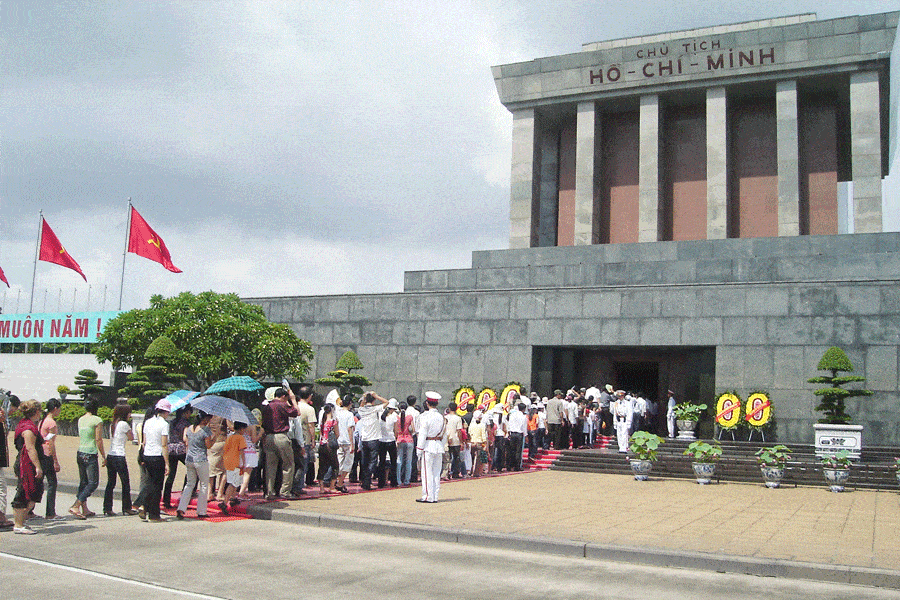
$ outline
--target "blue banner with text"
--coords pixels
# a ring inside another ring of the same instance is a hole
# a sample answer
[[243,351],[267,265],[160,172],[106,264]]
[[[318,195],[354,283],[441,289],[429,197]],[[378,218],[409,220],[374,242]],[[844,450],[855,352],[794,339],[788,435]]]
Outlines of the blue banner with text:
[[107,322],[121,313],[120,311],[103,311],[105,312],[49,313],[6,315],[0,314],[0,343],[63,343],[67,342],[96,343],[100,333]]

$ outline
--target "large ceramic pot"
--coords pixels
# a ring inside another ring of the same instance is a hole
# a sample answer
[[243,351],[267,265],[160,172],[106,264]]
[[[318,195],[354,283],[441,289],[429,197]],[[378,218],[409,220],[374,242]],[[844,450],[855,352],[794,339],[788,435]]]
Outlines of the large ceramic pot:
[[692,465],[698,484],[709,484],[715,473],[716,463],[706,463],[694,462]]
[[631,459],[630,464],[634,475],[634,479],[640,481],[646,481],[652,468],[652,461],[648,460]]
[[832,492],[842,492],[849,477],[850,471],[849,469],[834,469],[824,468],[823,473],[828,484]]
[[681,439],[694,440],[696,437],[694,432],[697,425],[697,421],[690,421],[676,420],[678,431],[677,439]]
[[760,465],[760,469],[765,482],[765,486],[769,488],[776,488],[780,487],[780,482],[783,478],[785,469],[783,465]]

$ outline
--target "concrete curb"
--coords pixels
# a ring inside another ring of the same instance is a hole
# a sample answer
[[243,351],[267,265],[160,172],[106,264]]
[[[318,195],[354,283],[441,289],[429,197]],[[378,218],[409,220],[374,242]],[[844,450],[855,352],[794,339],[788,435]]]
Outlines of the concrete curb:
[[475,546],[547,554],[557,556],[660,567],[692,569],[714,572],[851,584],[900,590],[900,571],[843,565],[834,565],[684,551],[587,543],[571,540],[438,527],[406,523],[293,510],[270,505],[248,507],[248,514],[257,519],[366,532],[384,535],[465,544]]
[[[833,565],[773,559],[764,559],[708,553],[589,543],[571,540],[461,529],[454,529],[366,518],[324,514],[285,508],[276,503],[248,506],[247,513],[254,518],[303,525],[326,527],[401,537],[465,544],[473,546],[539,553],[557,556],[661,567],[680,568],[726,573],[850,584],[900,590],[900,571],[844,565]],[[57,490],[71,495],[77,492],[78,484],[60,481]],[[16,480],[7,477],[10,494],[14,494]],[[117,485],[114,496],[118,502],[121,498],[121,488]]]

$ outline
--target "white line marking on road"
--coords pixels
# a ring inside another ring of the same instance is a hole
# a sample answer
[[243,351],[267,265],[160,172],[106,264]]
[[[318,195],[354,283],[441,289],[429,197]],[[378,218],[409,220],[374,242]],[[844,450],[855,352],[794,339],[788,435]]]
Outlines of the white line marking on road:
[[184,596],[206,600],[230,600],[225,598],[181,590],[174,588],[138,581],[80,568],[68,566],[46,561],[0,552],[0,557],[6,558],[39,565],[48,566],[71,572],[83,574],[107,580],[125,583],[158,591],[163,591]]

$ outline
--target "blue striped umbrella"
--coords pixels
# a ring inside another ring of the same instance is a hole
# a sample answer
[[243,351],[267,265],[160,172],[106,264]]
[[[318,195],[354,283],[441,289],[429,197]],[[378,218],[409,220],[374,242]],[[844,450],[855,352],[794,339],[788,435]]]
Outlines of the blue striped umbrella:
[[174,391],[164,398],[166,400],[170,403],[172,412],[190,404],[192,399],[199,395],[199,392],[183,389]]
[[195,409],[203,411],[207,413],[225,418],[233,422],[237,421],[253,425],[257,425],[258,421],[244,404],[238,401],[225,397],[214,395],[204,395],[194,399],[191,404]]
[[203,392],[203,395],[237,390],[244,391],[253,392],[264,389],[264,386],[249,376],[233,376],[218,381],[213,384]]

